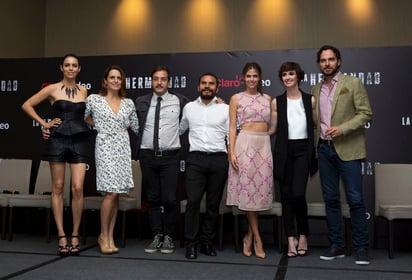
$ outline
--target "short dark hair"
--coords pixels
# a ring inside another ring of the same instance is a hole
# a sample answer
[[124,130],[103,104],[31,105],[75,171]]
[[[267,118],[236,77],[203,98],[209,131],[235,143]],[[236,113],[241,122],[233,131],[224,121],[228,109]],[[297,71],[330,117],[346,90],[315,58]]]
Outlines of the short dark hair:
[[201,80],[204,76],[210,76],[214,77],[216,81],[217,87],[219,86],[219,81],[218,77],[214,74],[210,72],[206,72],[201,75],[200,76],[198,82],[199,85]]
[[336,47],[329,45],[324,45],[318,50],[317,54],[317,58],[316,62],[319,63],[320,61],[320,56],[323,51],[328,50],[332,50],[334,53],[337,59],[337,60],[341,60],[341,55],[339,49],[336,48]]
[[297,75],[298,81],[298,85],[304,78],[305,72],[304,72],[299,64],[295,62],[291,62],[290,61],[286,62],[283,62],[278,71],[278,76],[281,81],[282,81],[282,75],[284,72],[291,71],[295,70]]
[[151,77],[153,78],[154,73],[160,71],[165,71],[167,74],[168,79],[170,78],[170,74],[168,68],[166,66],[160,65],[158,66],[157,66],[153,69],[151,73]]

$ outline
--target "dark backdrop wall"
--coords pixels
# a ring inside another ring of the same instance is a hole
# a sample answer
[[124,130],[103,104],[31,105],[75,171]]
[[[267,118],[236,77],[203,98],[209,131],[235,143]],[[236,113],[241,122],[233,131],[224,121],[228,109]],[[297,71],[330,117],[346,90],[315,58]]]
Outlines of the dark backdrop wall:
[[[284,92],[277,75],[277,69],[283,61],[295,61],[301,64],[306,73],[305,78],[301,85],[302,90],[308,92],[321,78],[316,61],[316,49],[300,50],[198,53],[137,55],[99,56],[81,57],[82,70],[77,80],[88,89],[90,94],[98,92],[101,82],[101,75],[106,67],[113,64],[121,66],[126,71],[127,93],[128,97],[134,99],[141,95],[150,93],[150,74],[153,67],[161,64],[167,66],[171,71],[170,90],[182,93],[192,99],[197,97],[196,87],[199,75],[205,72],[214,72],[220,79],[220,95],[227,103],[232,94],[244,89],[240,74],[245,62],[256,61],[263,67],[263,88],[265,93],[276,96]],[[358,77],[362,80],[368,92],[374,115],[371,123],[366,125],[368,155],[363,165],[364,185],[367,206],[372,220],[374,195],[373,172],[375,164],[392,162],[405,163],[412,163],[412,149],[409,144],[412,138],[411,118],[412,91],[410,66],[412,46],[399,47],[363,48],[341,49],[343,59],[342,72]],[[48,84],[56,82],[62,78],[59,69],[60,58],[36,58],[32,59],[0,59],[0,64],[7,67],[0,68],[0,158],[19,158],[40,159],[43,143],[39,125],[24,114],[21,108],[22,103],[33,94]],[[37,109],[44,119],[53,118],[49,102],[43,102]],[[85,193],[94,193],[93,161],[86,182]]]

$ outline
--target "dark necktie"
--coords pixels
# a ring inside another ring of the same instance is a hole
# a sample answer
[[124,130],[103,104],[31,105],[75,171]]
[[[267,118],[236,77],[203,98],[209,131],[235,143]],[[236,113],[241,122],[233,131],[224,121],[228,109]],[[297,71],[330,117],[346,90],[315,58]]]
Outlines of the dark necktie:
[[154,131],[153,136],[153,148],[155,152],[158,152],[159,150],[159,123],[160,113],[160,109],[162,98],[163,97],[158,97],[155,111]]

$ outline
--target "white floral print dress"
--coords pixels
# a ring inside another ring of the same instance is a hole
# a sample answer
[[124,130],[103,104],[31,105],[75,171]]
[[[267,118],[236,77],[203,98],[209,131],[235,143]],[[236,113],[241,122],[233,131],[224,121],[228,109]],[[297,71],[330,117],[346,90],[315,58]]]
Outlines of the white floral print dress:
[[117,114],[110,107],[105,97],[98,94],[92,94],[87,97],[86,106],[85,117],[92,116],[97,134],[95,148],[96,180],[97,191],[101,192],[128,193],[130,188],[134,188],[131,165],[131,152],[129,136],[127,129],[130,127],[134,133],[138,134],[138,120],[134,104],[132,100],[127,98],[122,99],[120,108]]

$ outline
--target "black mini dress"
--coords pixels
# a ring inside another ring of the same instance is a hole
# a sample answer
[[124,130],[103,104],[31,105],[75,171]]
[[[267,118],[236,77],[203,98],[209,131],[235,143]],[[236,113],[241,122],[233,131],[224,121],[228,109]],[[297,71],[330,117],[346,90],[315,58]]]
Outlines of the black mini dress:
[[86,107],[85,102],[76,102],[76,103],[66,100],[57,100],[53,103],[52,107],[54,111],[54,118],[60,118],[62,121],[58,127],[52,127],[50,137],[46,142],[46,146],[43,155],[43,159],[47,161],[56,162],[81,163],[89,163],[91,150],[90,139],[90,130],[84,120],[85,109]]

